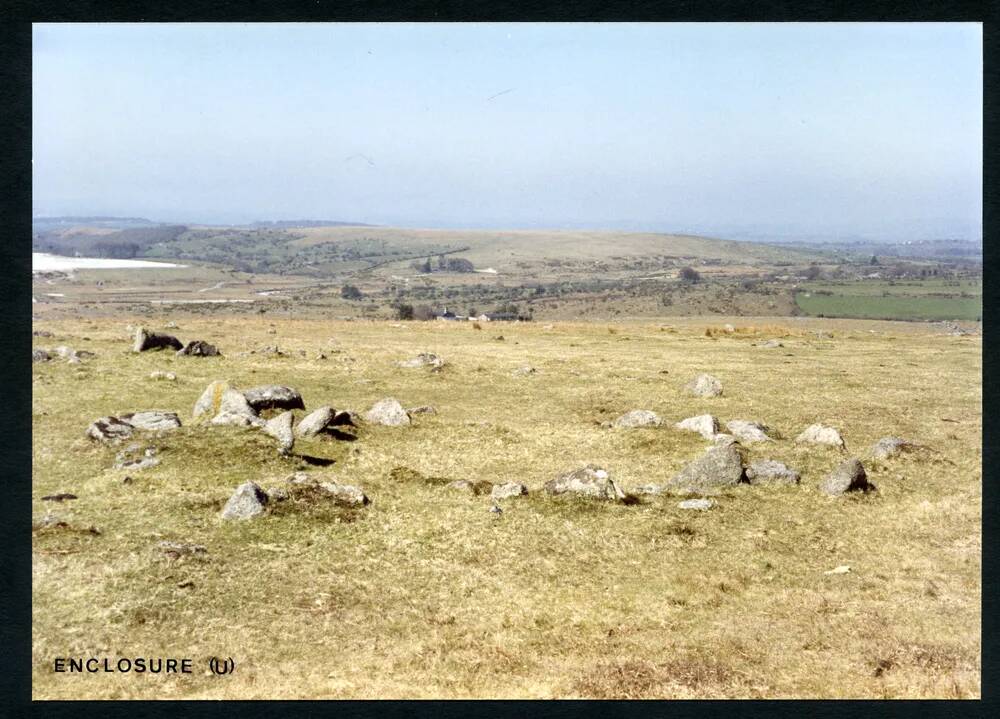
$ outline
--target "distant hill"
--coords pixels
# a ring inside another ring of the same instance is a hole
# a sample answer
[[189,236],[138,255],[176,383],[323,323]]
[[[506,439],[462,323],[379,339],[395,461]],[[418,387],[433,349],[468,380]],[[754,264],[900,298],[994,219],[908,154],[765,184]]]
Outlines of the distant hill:
[[256,228],[282,229],[299,228],[340,227],[376,227],[377,225],[365,224],[367,223],[323,220],[284,220],[280,221],[256,221],[248,226]]
[[55,217],[36,217],[31,220],[34,232],[42,232],[72,228],[78,226],[93,228],[116,229],[127,229],[141,227],[154,227],[163,224],[145,218],[135,217],[91,216],[59,216]]

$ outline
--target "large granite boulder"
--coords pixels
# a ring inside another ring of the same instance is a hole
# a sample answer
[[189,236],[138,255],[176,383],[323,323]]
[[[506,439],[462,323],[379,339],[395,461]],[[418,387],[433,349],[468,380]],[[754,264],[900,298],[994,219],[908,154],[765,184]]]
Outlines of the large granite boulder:
[[183,356],[220,356],[221,354],[215,346],[200,340],[193,340],[181,349],[177,351],[176,355]]
[[306,409],[303,400],[299,392],[289,387],[276,385],[268,385],[251,388],[242,392],[249,405],[258,413],[264,410],[271,409],[289,410],[296,409]]
[[688,463],[665,485],[668,491],[681,493],[712,494],[726,488],[735,486],[745,481],[744,456],[742,448],[737,444],[713,446],[700,457]]
[[92,440],[108,444],[115,444],[130,438],[135,431],[135,427],[126,421],[114,416],[106,416],[93,421],[86,430],[86,436]]
[[747,444],[767,441],[771,441],[771,437],[767,435],[769,428],[765,425],[755,422],[743,420],[732,420],[726,423],[727,430],[742,443]]
[[299,422],[295,429],[295,433],[297,437],[304,438],[315,437],[329,427],[333,421],[336,415],[334,409],[328,406],[323,406],[310,413]]
[[293,430],[294,416],[291,411],[287,411],[265,422],[262,427],[262,431],[278,440],[279,444],[279,451],[283,454],[288,454],[294,446],[295,439]]

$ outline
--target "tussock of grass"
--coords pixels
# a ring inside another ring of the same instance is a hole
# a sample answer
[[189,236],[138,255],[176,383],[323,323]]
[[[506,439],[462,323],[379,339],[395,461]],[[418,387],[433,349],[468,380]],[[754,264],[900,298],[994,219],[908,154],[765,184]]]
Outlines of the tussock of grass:
[[[833,339],[807,337],[782,353],[703,336],[704,323],[678,323],[674,332],[643,324],[599,325],[504,325],[504,343],[464,325],[177,317],[186,334],[218,344],[223,358],[179,358],[167,353],[130,354],[124,320],[44,324],[68,345],[86,335],[97,357],[80,366],[51,362],[33,366],[33,516],[57,515],[71,527],[96,527],[101,533],[53,530],[33,533],[33,690],[35,698],[714,697],[974,697],[980,695],[981,359],[979,338],[955,338],[884,323],[831,323]],[[780,440],[749,447],[750,459],[775,458],[802,472],[801,486],[728,488],[708,512],[681,511],[674,496],[643,497],[633,505],[546,496],[540,487],[555,476],[590,462],[605,467],[624,489],[665,482],[708,444],[672,423],[707,411],[721,419],[759,419],[790,439],[814,421],[840,428],[849,452]],[[438,409],[403,428],[361,426],[355,443],[330,436],[296,442],[295,457],[279,457],[273,440],[257,431],[187,423],[194,402],[211,380],[227,378],[240,388],[276,382],[298,388],[308,405],[363,411],[385,396]],[[161,465],[134,473],[111,469],[116,451],[84,439],[85,426],[98,416],[152,408],[179,411],[185,427],[140,441],[158,446]],[[246,480],[277,488],[293,471],[362,487],[373,503],[361,510],[336,507],[318,497],[294,496],[251,522],[222,523],[217,514],[235,487]],[[239,668],[231,678],[53,674],[50,661],[63,655],[191,656],[201,670],[210,655],[233,656]],[[823,474],[887,434],[904,437],[936,450],[866,464],[876,494],[830,500],[815,489]],[[503,502],[502,518],[489,514],[490,497],[444,489],[443,478],[525,483],[532,494]],[[651,409],[665,420],[660,428],[611,431],[600,424],[630,409]],[[701,371],[720,377],[725,394],[712,400],[690,397],[682,387]],[[399,369],[395,360],[431,350],[449,362],[444,374]],[[169,560],[157,546],[163,539],[205,545],[205,554]],[[275,341],[291,356],[237,355]],[[41,502],[41,496],[63,491],[80,497],[63,503]],[[154,368],[178,373],[176,383],[148,379]],[[781,337],[778,328],[756,321],[757,337]],[[513,378],[513,369],[528,364],[538,374]],[[828,327],[811,320],[788,332]],[[314,360],[320,347],[344,351]],[[850,574],[823,574],[846,563]]]

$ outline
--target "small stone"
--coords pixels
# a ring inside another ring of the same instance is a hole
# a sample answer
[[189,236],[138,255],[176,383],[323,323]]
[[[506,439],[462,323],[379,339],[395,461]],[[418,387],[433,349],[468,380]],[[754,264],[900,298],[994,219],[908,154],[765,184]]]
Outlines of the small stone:
[[437,410],[433,406],[427,405],[419,406],[407,409],[406,412],[411,415],[418,414],[437,414]]
[[846,565],[841,565],[829,570],[824,572],[825,575],[837,575],[849,573],[852,571],[850,566]]
[[86,429],[86,436],[93,440],[105,443],[118,443],[131,437],[136,428],[133,425],[116,417],[108,416],[96,420]]
[[757,346],[761,348],[768,349],[780,348],[784,347],[783,343],[775,339],[771,339],[763,342],[757,345]]
[[679,503],[678,507],[682,509],[697,510],[704,511],[709,509],[715,505],[714,500],[701,498],[699,499],[695,499],[685,500]]
[[685,388],[687,392],[696,396],[709,398],[719,396],[723,393],[722,383],[716,378],[707,374],[701,374],[689,383]]
[[152,332],[141,327],[136,330],[133,345],[133,352],[140,352],[167,347],[177,350],[182,349],[183,345],[177,338],[171,335]]
[[536,373],[537,371],[534,367],[528,366],[522,366],[512,371],[512,375],[516,377],[531,375]]
[[47,501],[62,502],[67,500],[71,500],[78,499],[77,495],[70,493],[59,493],[54,495],[49,495],[41,497],[41,501]]
[[645,495],[654,496],[661,495],[664,491],[664,486],[650,484],[637,487],[630,490],[630,493],[634,495]]
[[287,411],[265,422],[261,429],[267,434],[278,440],[279,444],[279,451],[283,454],[288,454],[294,446],[294,435],[293,430],[294,416],[291,411]]
[[800,483],[800,474],[780,462],[772,460],[759,460],[752,463],[747,467],[746,476],[749,483],[753,485],[767,484],[772,485],[791,485]]
[[177,559],[183,556],[189,556],[207,554],[207,549],[205,546],[196,544],[172,541],[161,541],[156,544],[157,549],[173,559]]
[[410,424],[411,421],[409,415],[398,401],[392,398],[386,398],[376,403],[364,416],[365,420],[373,424],[388,426],[401,426]]
[[800,443],[802,442],[831,445],[842,449],[846,446],[839,432],[834,428],[817,423],[809,426],[797,437],[795,441]]
[[584,467],[574,470],[547,482],[544,486],[544,490],[548,493],[554,495],[569,493],[592,498],[614,500],[626,500],[626,495],[610,477],[606,470],[592,464],[588,464]]
[[369,499],[360,488],[349,485],[344,485],[333,482],[318,483],[318,487],[338,505],[351,507],[360,506],[364,506],[370,503]]
[[769,429],[767,426],[760,423],[743,420],[732,420],[726,423],[726,429],[741,442],[747,444],[758,442],[771,441],[771,438],[766,433]]
[[906,440],[896,437],[884,437],[877,441],[870,450],[870,454],[872,458],[882,460],[894,457],[904,452],[910,451],[916,448],[915,444]]
[[150,373],[150,379],[172,381],[176,381],[177,377],[175,373],[171,372],[157,370]]
[[183,356],[220,356],[221,354],[215,346],[200,340],[193,340],[181,349],[177,351],[176,355]]
[[181,427],[181,421],[176,413],[158,410],[149,410],[121,415],[121,420],[128,422],[129,424],[138,429],[150,431],[168,431]]
[[632,410],[616,418],[612,423],[613,428],[621,428],[657,427],[662,424],[661,418],[654,412],[647,410]]
[[303,438],[314,437],[325,430],[330,425],[336,414],[332,407],[324,406],[315,410],[302,419],[295,429],[296,436]]
[[237,488],[224,507],[221,516],[223,520],[243,520],[255,517],[265,512],[269,499],[266,493],[254,482],[248,481]]
[[858,459],[851,458],[841,464],[826,476],[822,481],[819,487],[820,491],[826,494],[835,496],[854,491],[870,492],[875,490],[875,486],[869,483],[864,467]]
[[39,348],[32,351],[32,361],[33,363],[50,361],[52,359],[52,355],[48,351],[44,349]]
[[444,361],[435,354],[424,352],[409,360],[397,362],[397,366],[404,368],[412,368],[429,367],[433,370],[439,370],[444,366]]
[[706,414],[687,418],[674,425],[678,429],[696,432],[705,438],[710,440],[714,439],[719,429],[719,422],[715,417],[709,414]]
[[514,482],[506,482],[493,486],[491,493],[491,499],[495,501],[520,496],[528,495],[528,490],[526,486],[520,483]]
[[492,492],[494,485],[490,482],[483,480],[456,480],[445,485],[446,489],[462,491],[470,493],[477,496]]

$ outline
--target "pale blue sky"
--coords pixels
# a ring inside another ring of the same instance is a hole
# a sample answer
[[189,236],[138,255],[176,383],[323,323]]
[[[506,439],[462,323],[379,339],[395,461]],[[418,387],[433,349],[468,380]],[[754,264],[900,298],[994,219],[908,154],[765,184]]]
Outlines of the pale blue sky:
[[732,234],[862,235],[877,238],[981,236],[982,90],[982,34],[980,24],[320,24],[35,25],[33,59],[34,214],[134,214],[164,221],[240,223],[260,219],[337,219],[410,226],[469,227],[605,227]]

